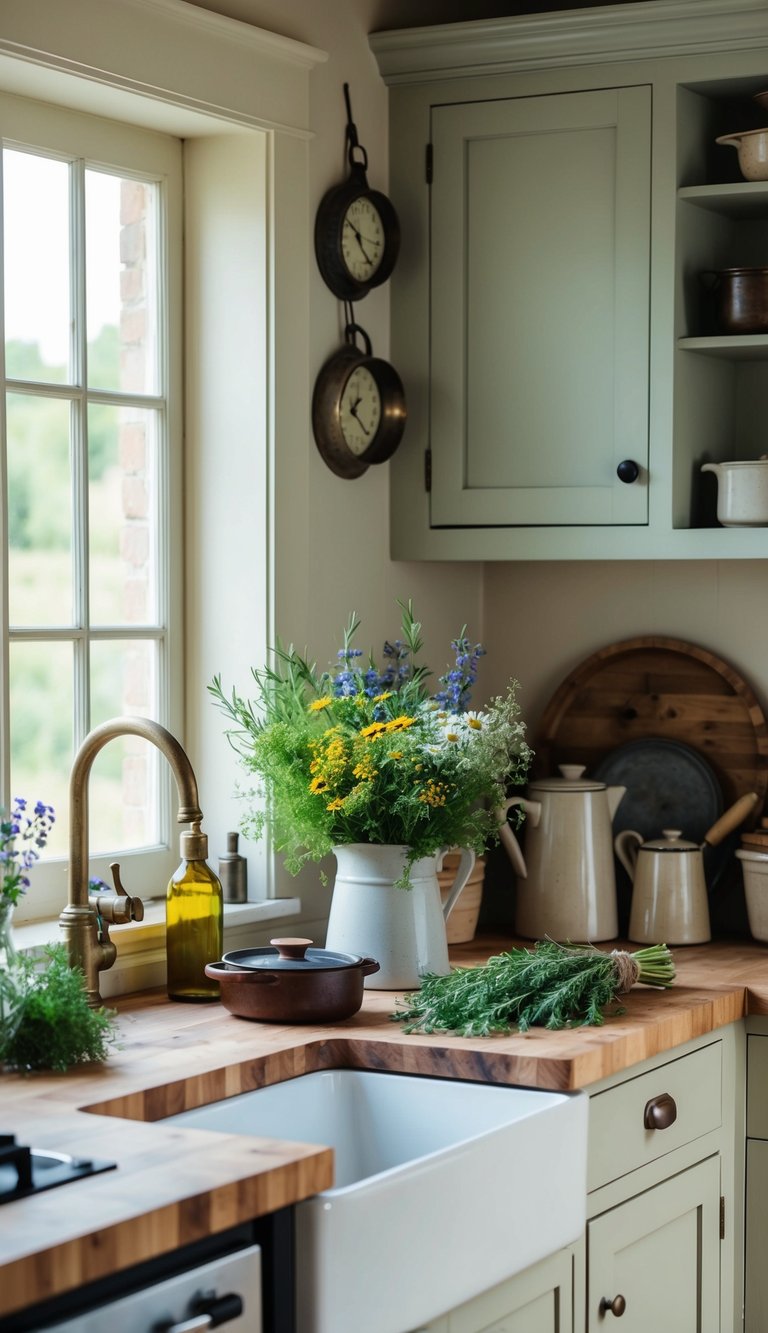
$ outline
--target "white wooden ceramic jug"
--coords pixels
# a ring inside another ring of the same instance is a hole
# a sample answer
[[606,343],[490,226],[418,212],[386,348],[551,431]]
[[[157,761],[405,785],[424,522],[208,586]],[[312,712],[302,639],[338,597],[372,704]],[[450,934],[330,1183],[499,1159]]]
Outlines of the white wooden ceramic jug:
[[366,988],[390,990],[417,989],[425,973],[444,975],[450,971],[445,924],[474,867],[475,853],[462,848],[456,877],[443,904],[437,874],[448,847],[441,850],[436,856],[421,858],[410,867],[410,889],[394,887],[403,874],[408,847],[395,845],[351,844],[334,848],[337,866],[326,939],[326,949],[373,957],[380,963],[380,971],[365,979]]

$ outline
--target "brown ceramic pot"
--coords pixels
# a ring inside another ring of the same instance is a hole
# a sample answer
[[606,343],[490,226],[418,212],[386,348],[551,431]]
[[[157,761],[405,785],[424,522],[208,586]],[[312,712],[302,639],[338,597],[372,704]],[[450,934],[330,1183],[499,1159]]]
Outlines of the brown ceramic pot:
[[713,276],[715,281],[713,287],[718,329],[724,334],[754,334],[768,332],[768,268],[731,268],[718,271]]
[[372,958],[311,948],[311,941],[304,939],[274,939],[270,947],[238,950],[227,953],[222,960],[206,965],[205,972],[208,977],[219,982],[221,1001],[233,1015],[257,1021],[312,1024],[340,1021],[355,1014],[362,1005],[364,978],[379,970],[379,963]]

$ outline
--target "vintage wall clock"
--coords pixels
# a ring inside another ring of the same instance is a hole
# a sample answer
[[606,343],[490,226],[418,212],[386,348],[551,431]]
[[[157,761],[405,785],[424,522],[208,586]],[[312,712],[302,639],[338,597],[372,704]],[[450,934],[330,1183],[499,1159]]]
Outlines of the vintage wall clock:
[[347,156],[350,170],[347,180],[329,190],[322,199],[316,215],[314,238],[316,258],[321,274],[331,291],[341,300],[356,301],[389,278],[396,262],[400,241],[399,222],[393,206],[383,193],[369,187],[367,180],[368,153],[358,142],[356,128],[352,120],[348,85],[344,84],[348,120],[346,128]]
[[[312,406],[312,421],[314,437],[321,456],[335,474],[348,480],[362,476],[370,464],[382,463],[391,457],[401,440],[406,420],[406,406],[403,386],[397,373],[389,363],[372,355],[370,339],[359,325],[350,322],[345,329],[345,343],[332,354],[321,368],[315,384]],[[356,341],[358,334],[365,345],[361,351]]]

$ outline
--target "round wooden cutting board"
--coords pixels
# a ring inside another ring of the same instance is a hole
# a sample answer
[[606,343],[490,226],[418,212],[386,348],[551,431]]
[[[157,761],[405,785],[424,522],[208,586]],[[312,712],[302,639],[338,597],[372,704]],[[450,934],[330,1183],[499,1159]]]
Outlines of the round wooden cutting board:
[[661,636],[642,636],[606,646],[584,661],[564,679],[546,707],[533,745],[536,752],[532,773],[538,777],[557,773],[558,763],[582,763],[589,773],[620,744],[653,736],[681,742],[695,749],[711,766],[720,785],[726,808],[745,792],[756,791],[760,800],[746,824],[753,826],[762,814],[768,787],[768,724],[752,689],[733,667],[703,647]]

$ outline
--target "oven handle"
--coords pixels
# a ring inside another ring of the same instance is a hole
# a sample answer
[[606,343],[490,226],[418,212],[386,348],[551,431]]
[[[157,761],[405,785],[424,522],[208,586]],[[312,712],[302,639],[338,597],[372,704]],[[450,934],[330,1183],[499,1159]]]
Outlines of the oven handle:
[[242,1297],[232,1292],[221,1297],[209,1292],[193,1298],[191,1317],[183,1321],[170,1323],[166,1320],[152,1326],[151,1333],[204,1333],[241,1316],[244,1308]]

